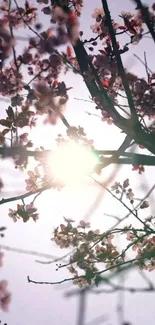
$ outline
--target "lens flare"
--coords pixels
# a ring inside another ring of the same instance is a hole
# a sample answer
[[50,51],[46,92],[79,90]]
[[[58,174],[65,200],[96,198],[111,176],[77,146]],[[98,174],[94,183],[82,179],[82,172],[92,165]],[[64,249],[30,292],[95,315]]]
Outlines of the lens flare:
[[78,144],[73,141],[69,142],[69,143],[62,145],[59,146],[52,155],[50,163],[52,173],[55,178],[65,183],[65,185],[69,185],[74,186],[78,185],[86,179],[90,173],[92,173],[98,161],[98,157],[90,150],[83,146]]

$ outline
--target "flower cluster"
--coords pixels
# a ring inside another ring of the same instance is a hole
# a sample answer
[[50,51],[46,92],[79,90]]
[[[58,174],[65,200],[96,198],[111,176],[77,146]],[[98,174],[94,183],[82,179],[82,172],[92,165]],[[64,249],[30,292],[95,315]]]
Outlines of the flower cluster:
[[139,174],[142,174],[145,170],[144,166],[140,165],[133,165],[133,166],[132,170],[137,171],[138,171]]
[[38,220],[39,216],[37,212],[37,207],[36,209],[33,205],[33,203],[26,205],[21,205],[17,204],[17,208],[16,210],[10,209],[9,208],[9,212],[8,216],[12,218],[14,222],[17,222],[18,219],[22,218],[24,223],[25,222],[26,222],[31,218],[36,222]]
[[67,90],[68,90],[64,82],[60,83],[53,82],[52,90],[51,87],[47,87],[46,84],[40,83],[35,85],[35,92],[37,99],[35,103],[35,108],[36,106],[37,111],[40,115],[45,114],[47,114],[47,118],[45,119],[45,123],[49,123],[54,125],[61,116],[62,112],[64,111],[65,105],[68,99]]
[[[140,268],[145,270],[152,271],[155,269],[155,239],[154,230],[151,231],[149,226],[148,231],[147,230],[146,233],[138,231],[132,227],[132,229],[131,231],[127,233],[127,240],[129,240],[132,244],[132,249],[136,254],[135,258],[137,259],[137,263]],[[149,222],[151,222],[152,218],[148,218]]]
[[8,307],[10,303],[11,299],[11,295],[8,290],[7,287],[8,285],[7,281],[3,280],[1,281],[0,282],[0,308],[4,311],[6,311],[4,312],[8,311]]
[[13,97],[16,93],[20,92],[23,88],[24,83],[23,82],[23,78],[22,74],[12,67],[11,67],[0,71],[0,95],[4,96]]
[[[116,247],[112,242],[114,235],[106,233],[100,234],[99,230],[92,231],[87,229],[90,228],[90,223],[83,220],[82,219],[77,227],[73,227],[74,220],[70,219],[64,218],[65,224],[60,224],[60,230],[58,226],[54,232],[54,241],[60,248],[64,248],[73,247],[75,248],[71,256],[70,256],[68,269],[75,277],[73,283],[81,287],[84,285],[88,284],[90,285],[93,281],[97,281],[96,277],[99,271],[99,262],[104,264],[107,269],[122,262],[123,260],[118,251]],[[62,267],[61,264],[58,269]]]
[[121,186],[120,182],[115,182],[111,187],[111,189],[113,192],[114,190],[117,195],[120,194],[120,200],[122,200],[125,193],[127,200],[128,198],[133,205],[134,199],[134,194],[131,188],[129,188],[129,179],[125,179],[127,180],[124,180],[123,184]]
[[[72,273],[75,278],[72,283],[81,287],[95,283],[97,286],[102,280],[101,274],[107,270],[112,270],[129,261],[127,254],[130,250],[135,255],[133,260],[140,269],[151,271],[155,269],[155,237],[154,222],[153,224],[154,217],[151,216],[146,219],[146,227],[139,229],[137,229],[130,225],[123,228],[117,228],[108,232],[100,233],[99,229],[95,231],[86,229],[90,227],[90,223],[85,223],[82,219],[79,225],[73,227],[74,220],[66,218],[64,218],[65,223],[56,228],[54,232],[54,242],[61,248],[75,247],[70,256],[68,265],[57,265],[57,270],[62,267],[66,266],[70,273]],[[113,242],[117,233],[125,236],[127,241],[129,241],[129,244],[120,253]],[[105,267],[101,269],[102,265]]]
[[6,26],[10,26],[16,29],[21,27],[26,24],[30,24],[30,25],[34,23],[36,19],[37,15],[37,8],[34,7],[30,5],[28,1],[25,2],[25,7],[19,7],[17,6],[13,8],[13,7],[9,9],[9,1],[7,0],[3,0],[1,3],[0,7],[0,11],[3,12],[3,16],[1,20],[1,24],[5,24]]
[[27,184],[26,189],[28,191],[34,192],[36,191],[38,187],[37,184],[37,180],[41,177],[39,171],[37,167],[34,170],[34,172],[30,171],[27,172],[27,173],[29,177],[29,178],[25,180],[26,184]]

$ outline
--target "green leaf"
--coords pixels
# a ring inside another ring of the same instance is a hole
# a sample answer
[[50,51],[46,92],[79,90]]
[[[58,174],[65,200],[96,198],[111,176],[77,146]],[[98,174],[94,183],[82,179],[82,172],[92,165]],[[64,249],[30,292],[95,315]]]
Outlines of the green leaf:
[[90,280],[94,278],[95,276],[94,272],[92,270],[88,269],[87,271],[86,269],[86,274],[85,275],[86,279]]
[[100,275],[96,275],[94,281],[96,286],[98,287],[98,286],[102,280],[102,277]]
[[10,105],[6,111],[8,116],[11,120],[14,120],[14,112],[11,106]]
[[0,122],[1,125],[7,127],[9,127],[10,129],[12,122],[10,121],[5,119],[1,119]]

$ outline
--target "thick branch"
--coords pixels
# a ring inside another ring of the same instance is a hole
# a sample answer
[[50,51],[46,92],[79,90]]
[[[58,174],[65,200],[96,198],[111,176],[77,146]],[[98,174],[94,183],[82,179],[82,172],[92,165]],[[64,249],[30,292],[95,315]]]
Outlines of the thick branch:
[[[136,165],[151,166],[155,166],[155,157],[153,156],[146,155],[127,152],[124,152],[129,145],[131,140],[128,136],[127,136],[121,145],[118,150],[97,150],[91,151],[95,153],[99,156],[103,156],[102,161],[101,159],[102,168],[105,168],[107,165],[112,164],[129,164]],[[20,155],[20,157],[35,157],[33,158],[44,157],[46,160],[51,155],[53,151],[49,150],[41,151],[36,151],[26,150],[25,148],[21,147],[0,147],[0,155],[4,158],[8,157],[12,157],[16,155]],[[111,155],[112,155],[112,157],[104,157]]]
[[107,2],[107,0],[102,0],[102,3],[105,14],[106,19],[106,23],[109,29],[109,33],[110,33],[112,44],[116,59],[118,70],[121,77],[125,92],[127,96],[127,98],[129,105],[132,117],[132,122],[134,123],[134,127],[140,127],[138,119],[136,112],[132,95],[124,69],[120,54],[118,48],[117,42],[116,41],[116,37],[113,28],[110,13]]

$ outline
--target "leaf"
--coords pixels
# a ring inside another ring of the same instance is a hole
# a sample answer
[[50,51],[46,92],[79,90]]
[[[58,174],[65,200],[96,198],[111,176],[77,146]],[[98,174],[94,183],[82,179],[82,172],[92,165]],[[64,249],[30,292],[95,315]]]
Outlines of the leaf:
[[29,219],[30,218],[28,213],[25,211],[24,210],[21,216],[23,218],[23,222],[27,222]]
[[3,136],[4,136],[11,130],[9,129],[4,129],[2,132]]
[[12,122],[11,121],[3,119],[1,119],[0,122],[1,125],[7,127],[9,127],[10,129]]
[[140,209],[144,209],[149,207],[149,205],[148,201],[145,200],[140,207]]
[[21,210],[19,211],[23,210],[23,205],[17,204],[17,210]]
[[103,79],[102,78],[101,82],[104,87],[108,87],[109,86],[108,82]]
[[8,228],[5,227],[0,227],[0,232],[4,231]]
[[71,57],[70,59],[69,57],[69,61],[72,63],[73,63],[77,60],[76,59],[75,57]]
[[69,46],[67,46],[67,55],[69,58],[72,54],[72,48]]
[[115,258],[116,257],[120,254],[116,251],[115,251],[111,253],[111,256]]
[[14,120],[14,112],[11,106],[10,105],[6,111],[8,116],[11,120]]
[[96,286],[98,287],[98,286],[102,280],[102,277],[100,275],[96,275],[94,281]]
[[101,54],[105,54],[105,51],[103,50],[99,50],[99,51]]
[[87,270],[85,275],[86,279],[90,280],[94,278],[95,276],[94,272],[91,270],[89,269]]
[[57,88],[59,83],[56,79],[53,83],[53,87],[56,88]]
[[126,27],[124,26],[119,26],[118,29],[122,30],[126,30]]
[[66,228],[66,226],[62,224],[60,224],[61,232],[65,232]]
[[123,183],[123,188],[127,188],[129,185],[129,179],[126,179]]
[[42,12],[46,15],[50,15],[51,14],[51,10],[49,6],[45,7],[42,9]]
[[137,26],[137,24],[135,19],[132,19],[130,22],[130,23],[133,28]]
[[32,13],[34,11],[38,9],[36,8],[30,8],[26,11],[26,15],[28,15]]
[[72,89],[73,89],[73,87],[69,87],[65,89],[67,90],[65,91],[68,91]]

